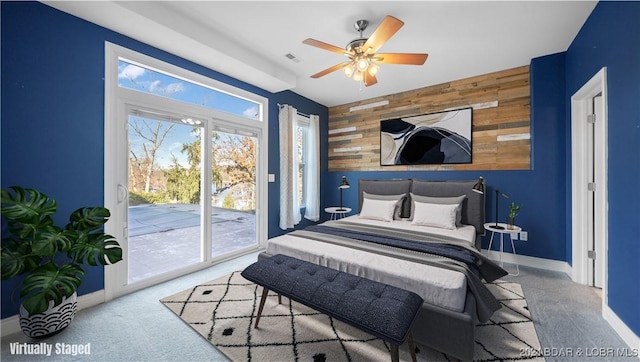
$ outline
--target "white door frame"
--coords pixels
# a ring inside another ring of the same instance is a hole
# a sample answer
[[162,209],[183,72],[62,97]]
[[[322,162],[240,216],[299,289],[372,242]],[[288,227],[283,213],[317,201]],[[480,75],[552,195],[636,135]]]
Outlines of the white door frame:
[[587,257],[587,252],[590,247],[587,243],[588,223],[587,207],[588,199],[587,195],[589,178],[588,172],[587,139],[588,124],[587,119],[593,97],[601,94],[603,101],[603,118],[596,120],[594,138],[597,148],[604,151],[595,153],[596,173],[596,204],[594,220],[597,225],[595,237],[604,240],[604,255],[596,255],[596,258],[603,258],[603,268],[595,272],[602,273],[603,287],[603,306],[608,305],[608,284],[607,280],[608,272],[608,207],[607,168],[607,149],[608,145],[607,130],[607,86],[606,67],[604,67],[571,97],[571,145],[572,210],[572,271],[571,276],[574,281],[581,284],[589,284],[588,264],[592,261]]
[[[259,140],[256,170],[256,233],[257,241],[256,250],[265,245],[268,232],[268,177],[268,99],[258,95],[206,77],[111,43],[105,41],[105,136],[104,179],[105,207],[112,211],[111,219],[105,226],[106,232],[123,240],[123,256],[127,256],[127,244],[123,236],[127,234],[126,201],[128,197],[127,184],[128,173],[126,167],[122,167],[128,159],[128,150],[115,142],[117,140],[126,140],[128,136],[126,117],[130,103],[139,106],[170,112],[165,108],[168,104],[181,102],[169,99],[151,97],[129,89],[119,89],[117,82],[119,57],[144,64],[153,69],[168,69],[176,76],[194,83],[208,86],[260,104],[259,119],[253,120],[211,109],[205,109],[191,104],[181,104],[174,109],[185,109],[187,114],[193,114],[199,118],[214,121],[216,124],[234,129],[256,132]],[[177,274],[166,274],[130,285],[125,284],[126,277],[121,264],[105,266],[105,301],[188,272],[199,270],[247,251],[241,250],[236,253],[214,258],[211,257],[211,248],[206,245],[211,243],[211,235],[205,235],[204,254],[206,258],[204,262],[175,272]],[[203,145],[210,149],[209,137],[204,137]],[[202,182],[208,184],[203,189],[210,186],[210,177],[203,177]],[[205,152],[203,162],[210,164],[207,160],[208,152]],[[210,210],[210,201],[205,200],[205,206]],[[210,127],[205,127],[205,134],[210,134]],[[204,212],[200,217],[207,218]],[[128,263],[124,259],[121,263]]]

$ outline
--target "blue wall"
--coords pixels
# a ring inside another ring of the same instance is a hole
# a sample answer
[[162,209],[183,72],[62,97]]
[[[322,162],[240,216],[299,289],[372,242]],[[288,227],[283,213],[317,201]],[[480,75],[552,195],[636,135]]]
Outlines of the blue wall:
[[[269,98],[269,173],[278,174],[278,116],[277,103],[291,104],[302,112],[320,115],[326,140],[327,108],[289,91],[273,94],[72,16],[36,2],[1,2],[2,97],[1,112],[2,127],[1,134],[1,187],[15,185],[36,188],[57,199],[60,216],[55,219],[58,224],[66,224],[66,215],[80,206],[103,205],[104,129],[104,42],[108,41],[134,50],[260,95]],[[19,305],[16,280],[2,281],[2,318],[15,314]],[[279,235],[277,206],[279,198],[278,183],[270,183],[269,188],[269,236]],[[102,267],[90,268],[78,294],[93,292],[104,288],[104,272]],[[326,171],[326,159],[322,169]]]
[[[608,229],[608,271],[609,306],[633,331],[636,335],[640,335],[640,254],[640,212],[638,207],[640,200],[640,28],[640,2],[604,2],[600,1],[566,52],[566,99],[568,99],[603,67],[607,67],[608,113],[608,198],[609,202]],[[570,143],[570,132],[567,132],[567,143]]]
[[[567,260],[565,233],[566,229],[565,182],[565,163],[564,74],[564,53],[532,59],[530,66],[531,103],[532,147],[532,169],[520,171],[380,171],[346,172],[330,172],[327,182],[335,187],[323,196],[327,205],[337,205],[339,201],[338,187],[342,175],[346,175],[354,188],[344,191],[345,205],[356,210],[358,206],[357,179],[362,178],[374,179],[407,178],[438,180],[473,180],[481,176],[485,178],[489,191],[486,198],[486,217],[488,221],[495,221],[495,188],[509,195],[509,199],[499,198],[499,221],[505,223],[510,202],[521,203],[522,209],[515,222],[529,233],[529,242],[517,242],[515,246],[518,254],[563,261]],[[488,236],[483,241],[483,248],[488,247]]]

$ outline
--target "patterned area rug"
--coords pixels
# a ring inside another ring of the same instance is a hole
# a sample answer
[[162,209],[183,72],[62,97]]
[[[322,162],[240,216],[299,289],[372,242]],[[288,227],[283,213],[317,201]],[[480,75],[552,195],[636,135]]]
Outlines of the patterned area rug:
[[[389,346],[383,341],[286,298],[279,304],[276,295],[268,294],[258,330],[253,328],[254,318],[257,310],[262,288],[244,279],[238,271],[228,275],[162,299],[162,303],[233,361],[386,361],[390,359]],[[498,282],[487,285],[504,306],[486,324],[478,325],[474,357],[475,361],[525,360],[544,360],[536,352],[541,348],[520,284],[508,282]],[[447,361],[447,356],[418,344],[417,361]],[[400,349],[400,360],[411,361],[406,342]]]

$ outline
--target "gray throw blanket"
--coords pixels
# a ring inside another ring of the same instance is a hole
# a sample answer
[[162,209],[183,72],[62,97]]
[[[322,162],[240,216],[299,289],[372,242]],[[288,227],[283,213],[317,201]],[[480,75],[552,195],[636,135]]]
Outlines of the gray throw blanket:
[[[306,229],[292,232],[292,235],[348,247],[370,252],[457,271],[463,273],[467,280],[467,286],[476,299],[476,308],[478,320],[485,323],[494,312],[502,307],[480,278],[484,278],[488,283],[503,276],[508,273],[474,248],[470,246],[468,242],[424,233],[420,234],[413,231],[405,231],[369,225],[342,220],[325,222],[322,227],[310,227]],[[432,244],[443,244],[445,252],[438,255],[437,248],[425,247],[418,245],[426,241]],[[464,255],[463,260],[455,256],[452,258],[443,255],[449,254],[454,248],[459,256]],[[375,241],[364,241],[372,235],[378,236]]]

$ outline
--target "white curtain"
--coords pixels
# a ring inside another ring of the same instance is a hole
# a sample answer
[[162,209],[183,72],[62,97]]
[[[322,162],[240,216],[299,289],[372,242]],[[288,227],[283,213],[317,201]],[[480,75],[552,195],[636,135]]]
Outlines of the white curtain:
[[279,138],[280,160],[280,216],[279,225],[281,229],[285,230],[293,227],[300,222],[301,218],[300,207],[298,197],[297,185],[299,174],[297,158],[297,110],[289,105],[280,106],[279,115]]
[[309,115],[310,121],[307,136],[307,145],[305,148],[306,154],[303,156],[306,161],[306,183],[305,188],[307,192],[306,199],[306,205],[305,218],[312,221],[318,221],[320,218],[320,162],[319,158],[320,153],[319,144],[319,116],[315,115]]

